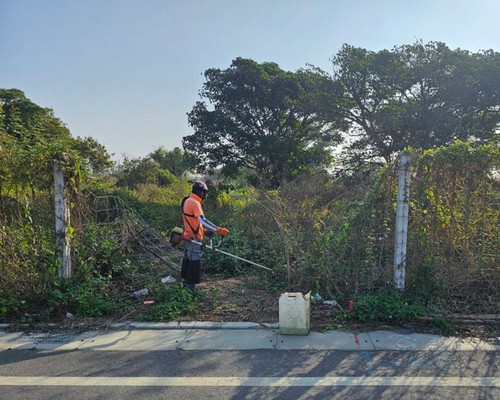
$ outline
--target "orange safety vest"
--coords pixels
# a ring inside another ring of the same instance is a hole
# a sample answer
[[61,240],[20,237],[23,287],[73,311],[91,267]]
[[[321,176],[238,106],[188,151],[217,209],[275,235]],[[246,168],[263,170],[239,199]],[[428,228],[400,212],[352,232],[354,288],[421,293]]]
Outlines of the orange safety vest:
[[181,203],[181,207],[183,215],[184,229],[184,236],[191,238],[197,238],[198,240],[202,240],[204,235],[204,230],[198,217],[204,215],[201,205],[202,200],[197,194],[191,193],[190,197],[185,197]]

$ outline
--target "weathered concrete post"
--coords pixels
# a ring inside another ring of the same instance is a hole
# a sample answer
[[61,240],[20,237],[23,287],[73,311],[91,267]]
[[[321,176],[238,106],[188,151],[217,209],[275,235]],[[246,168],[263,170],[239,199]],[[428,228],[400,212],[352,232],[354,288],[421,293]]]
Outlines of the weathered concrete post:
[[57,274],[59,278],[70,278],[72,273],[71,258],[71,238],[69,233],[70,221],[70,211],[69,200],[66,195],[65,180],[60,163],[54,163],[55,211],[56,246],[56,252],[59,262]]
[[395,238],[394,263],[394,286],[402,292],[405,287],[405,271],[406,263],[407,241],[408,228],[409,208],[410,182],[410,172],[411,156],[408,152],[403,152],[400,157],[399,168],[398,189],[396,215]]

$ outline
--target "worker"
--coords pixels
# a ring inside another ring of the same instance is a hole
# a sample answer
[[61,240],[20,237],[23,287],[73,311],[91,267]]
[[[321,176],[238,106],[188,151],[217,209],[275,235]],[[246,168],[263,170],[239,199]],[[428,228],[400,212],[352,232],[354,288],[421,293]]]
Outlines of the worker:
[[182,262],[181,277],[184,281],[185,287],[191,290],[195,290],[196,286],[201,280],[201,258],[203,254],[201,243],[206,232],[212,232],[217,233],[224,237],[229,234],[229,230],[225,228],[219,227],[205,218],[202,208],[201,203],[206,197],[208,192],[208,188],[205,182],[197,181],[193,184],[191,195],[183,199],[181,206],[183,216],[184,228],[183,238],[184,240],[184,256]]

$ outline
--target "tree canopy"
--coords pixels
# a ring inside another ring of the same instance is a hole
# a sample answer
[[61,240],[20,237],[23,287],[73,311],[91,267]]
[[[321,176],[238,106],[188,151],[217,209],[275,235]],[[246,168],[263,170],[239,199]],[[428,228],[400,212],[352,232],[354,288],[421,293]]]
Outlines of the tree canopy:
[[72,163],[85,166],[93,172],[101,171],[112,164],[107,150],[94,139],[90,138],[72,138],[70,131],[54,114],[53,110],[41,107],[28,99],[22,91],[17,89],[0,89],[0,195],[4,188],[21,192],[28,188],[34,193],[36,188],[51,186],[53,181],[52,172],[53,162],[62,154],[67,154],[66,160],[72,159]]
[[217,167],[224,167],[227,171],[245,167],[255,171],[261,178],[272,186],[279,186],[283,179],[292,177],[299,172],[307,168],[329,166],[331,159],[330,148],[340,140],[336,130],[336,119],[326,119],[317,103],[322,95],[331,93],[323,88],[332,88],[333,82],[325,75],[312,70],[293,72],[285,72],[277,64],[266,62],[261,64],[248,59],[236,58],[227,70],[210,69],[205,72],[206,81],[199,95],[210,103],[198,101],[188,115],[188,122],[195,130],[194,134],[183,138],[183,145],[186,150],[192,153],[200,160],[200,171],[210,171]]
[[343,103],[343,118],[350,123],[349,135],[353,138],[350,148],[352,154],[357,153],[363,159],[382,158],[388,161],[396,153],[408,146],[426,149],[449,144],[456,140],[472,140],[482,143],[492,140],[500,125],[500,54],[490,50],[473,53],[463,50],[451,50],[444,43],[432,42],[426,44],[416,43],[376,52],[345,45],[333,59],[334,73],[333,79],[342,84],[344,90]]
[[164,147],[160,147],[148,156],[153,160],[158,163],[161,168],[168,171],[176,177],[180,177],[187,172],[191,170],[194,170],[197,164],[197,160],[191,154],[184,151],[180,148],[176,147],[172,150],[165,149]]
[[442,42],[416,43],[395,47],[391,50],[371,51],[345,44],[332,60],[334,71],[332,75],[313,67],[292,72],[283,71],[276,63],[258,63],[248,59],[236,58],[226,70],[210,69],[205,72],[206,81],[200,92],[202,98],[188,114],[188,122],[194,129],[194,134],[183,138],[184,149],[198,157],[200,171],[206,172],[222,166],[226,173],[244,167],[252,170],[275,186],[309,168],[327,168],[331,161],[332,147],[341,142],[341,135],[346,144],[342,153],[351,169],[367,161],[389,161],[398,153],[409,146],[419,149],[425,149],[448,145],[457,140],[480,144],[497,140],[500,123],[500,54],[491,50],[474,53],[462,49],[451,50]]

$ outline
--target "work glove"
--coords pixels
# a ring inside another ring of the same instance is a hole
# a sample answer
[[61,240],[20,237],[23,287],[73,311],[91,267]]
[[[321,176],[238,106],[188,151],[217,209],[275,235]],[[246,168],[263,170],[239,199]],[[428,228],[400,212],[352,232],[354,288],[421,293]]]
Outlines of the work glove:
[[217,233],[224,237],[228,235],[230,233],[228,229],[222,227],[218,227],[217,229]]

